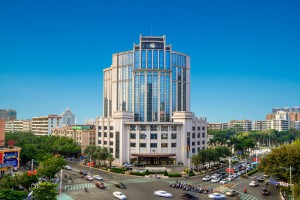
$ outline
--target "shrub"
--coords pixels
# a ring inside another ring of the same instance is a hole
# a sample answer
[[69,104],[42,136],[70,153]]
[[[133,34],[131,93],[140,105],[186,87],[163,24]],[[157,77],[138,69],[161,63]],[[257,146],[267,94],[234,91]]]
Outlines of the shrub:
[[181,177],[183,176],[179,173],[177,172],[175,173],[168,173],[168,176],[171,177]]
[[150,173],[148,169],[147,169],[144,174],[147,175],[151,174]]
[[165,170],[163,175],[166,176],[168,176],[168,172]]
[[149,172],[149,174],[164,174],[164,171],[159,171],[157,172]]
[[[259,171],[257,170],[259,169],[254,169],[254,170],[247,172],[248,177],[249,176]],[[243,177],[241,178],[246,178],[246,174],[245,174],[241,176]]]

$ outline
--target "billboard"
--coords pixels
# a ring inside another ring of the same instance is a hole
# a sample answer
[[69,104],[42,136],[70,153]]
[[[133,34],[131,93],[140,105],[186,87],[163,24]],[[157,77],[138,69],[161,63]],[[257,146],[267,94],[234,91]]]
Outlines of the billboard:
[[1,151],[0,156],[0,164],[2,164],[2,161],[3,155]]
[[3,162],[10,165],[14,167],[18,167],[18,151],[14,152],[4,152],[4,157]]

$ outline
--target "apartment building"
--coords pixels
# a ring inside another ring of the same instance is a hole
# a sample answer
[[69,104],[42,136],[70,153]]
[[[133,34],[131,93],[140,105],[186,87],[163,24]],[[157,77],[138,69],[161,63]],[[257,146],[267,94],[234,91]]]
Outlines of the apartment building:
[[244,132],[251,131],[252,131],[252,121],[250,120],[233,120],[229,122],[229,128],[235,129],[239,129],[239,130]]
[[227,123],[221,123],[209,122],[208,125],[208,129],[213,130],[224,130],[229,129],[229,124]]
[[32,118],[32,132],[36,135],[51,135],[51,131],[53,128],[57,128],[62,126],[62,117],[59,115],[49,115],[45,116],[37,117]]

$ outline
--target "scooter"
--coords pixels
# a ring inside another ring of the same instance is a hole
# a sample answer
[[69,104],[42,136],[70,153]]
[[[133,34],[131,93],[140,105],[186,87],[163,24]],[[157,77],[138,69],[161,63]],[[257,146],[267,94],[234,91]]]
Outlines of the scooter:
[[89,192],[88,188],[86,187],[84,187],[85,192]]

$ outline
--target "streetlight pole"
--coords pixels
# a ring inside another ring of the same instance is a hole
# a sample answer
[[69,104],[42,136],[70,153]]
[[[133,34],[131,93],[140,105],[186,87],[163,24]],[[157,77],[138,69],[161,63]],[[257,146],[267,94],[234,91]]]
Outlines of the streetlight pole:
[[62,190],[62,174],[63,170],[61,168],[60,181],[60,200],[61,200]]
[[91,158],[91,154],[90,156],[90,173],[92,176],[92,168],[91,167],[92,163]]
[[230,175],[231,167],[231,159],[232,158],[228,157],[229,161],[229,184],[230,186],[231,179]]

